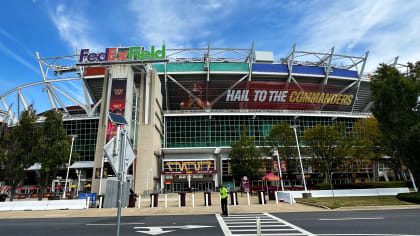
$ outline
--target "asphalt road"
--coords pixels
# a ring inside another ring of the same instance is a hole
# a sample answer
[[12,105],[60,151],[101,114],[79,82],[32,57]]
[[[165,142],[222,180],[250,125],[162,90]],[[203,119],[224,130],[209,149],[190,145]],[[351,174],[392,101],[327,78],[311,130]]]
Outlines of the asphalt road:
[[[312,235],[353,235],[357,236],[368,235],[382,236],[399,235],[420,235],[420,209],[414,210],[392,210],[370,211],[342,211],[320,212],[290,213],[254,214],[235,215],[228,218],[212,215],[157,216],[122,217],[121,235],[180,235],[184,236],[193,235],[197,236],[216,235],[256,235],[254,217],[261,217],[263,234],[270,235],[285,235],[289,234]],[[104,217],[100,218],[59,218],[37,219],[0,219],[0,235],[29,235],[33,236],[60,235],[115,235],[115,217]]]

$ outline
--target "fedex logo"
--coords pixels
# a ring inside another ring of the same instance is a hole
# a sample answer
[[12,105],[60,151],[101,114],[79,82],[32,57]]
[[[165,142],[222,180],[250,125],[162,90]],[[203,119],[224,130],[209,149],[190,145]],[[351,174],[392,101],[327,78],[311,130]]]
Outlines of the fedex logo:
[[87,62],[91,63],[95,62],[116,61],[125,61],[132,60],[130,61],[141,60],[164,59],[166,58],[165,51],[165,46],[164,44],[160,50],[155,50],[155,46],[152,46],[150,51],[148,51],[143,47],[115,48],[106,48],[105,52],[97,53],[90,53],[88,49],[81,49],[80,54],[79,62]]

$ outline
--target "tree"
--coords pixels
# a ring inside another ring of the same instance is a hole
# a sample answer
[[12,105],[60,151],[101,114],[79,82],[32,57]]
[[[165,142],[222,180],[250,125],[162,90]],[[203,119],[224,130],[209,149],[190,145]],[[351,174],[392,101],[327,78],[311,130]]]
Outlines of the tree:
[[10,130],[6,127],[4,128],[0,146],[0,164],[6,184],[10,186],[11,190],[11,194],[10,201],[13,201],[15,191],[18,186],[23,183],[24,170],[35,163],[34,152],[36,145],[37,136],[35,122],[37,118],[35,110],[30,106],[28,110],[22,112],[20,122]]
[[348,144],[345,139],[343,128],[333,125],[334,126],[322,125],[318,125],[313,128],[306,128],[304,135],[304,142],[308,147],[309,151],[315,159],[322,163],[322,170],[326,175],[327,181],[331,183],[331,172],[336,169],[343,161],[345,157],[347,152]]
[[[296,165],[295,157],[297,156],[297,151],[295,138],[293,130],[288,123],[283,122],[278,125],[275,125],[271,130],[269,134],[266,138],[266,144],[269,146],[268,149],[264,150],[267,156],[271,156],[275,150],[278,150],[279,156],[281,160],[285,160],[288,173],[295,169]],[[290,178],[290,175],[287,176]]]
[[261,153],[255,145],[254,141],[254,137],[248,137],[246,134],[248,129],[244,126],[242,131],[240,140],[232,145],[232,149],[229,153],[230,163],[233,177],[240,179],[245,176],[252,178],[260,176],[260,170],[264,161],[261,158]]
[[36,154],[37,162],[41,166],[39,170],[36,170],[36,176],[39,186],[40,191],[39,200],[41,200],[45,189],[53,178],[53,171],[62,166],[66,163],[70,153],[70,138],[66,135],[66,131],[63,127],[63,123],[62,114],[54,110],[49,110],[44,115],[45,119],[38,131],[39,135]]
[[[379,128],[377,119],[373,117],[362,119],[355,123],[353,130],[353,135],[349,136],[349,155],[352,159],[354,161],[358,163],[358,166],[361,166],[363,162],[368,162],[372,164],[373,171],[374,177],[374,181],[378,181],[378,174],[376,170],[377,163],[379,162],[385,153],[385,148],[382,142],[383,137],[382,133]],[[367,172],[369,180],[369,173]]]
[[401,73],[395,68],[383,64],[378,67],[372,79],[371,86],[373,103],[372,112],[379,122],[379,127],[383,134],[383,138],[384,142],[392,151],[393,156],[401,159],[404,164],[410,169],[414,171],[417,181],[420,181],[420,164],[418,158],[418,153],[420,153],[419,137],[420,115],[419,102],[418,98],[420,93],[420,63],[418,62],[415,64],[409,64],[409,72],[405,75]]

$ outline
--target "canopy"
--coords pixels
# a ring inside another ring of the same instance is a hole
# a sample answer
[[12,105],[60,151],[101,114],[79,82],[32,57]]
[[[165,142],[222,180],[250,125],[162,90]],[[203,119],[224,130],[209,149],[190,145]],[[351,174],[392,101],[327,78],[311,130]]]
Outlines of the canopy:
[[171,184],[174,183],[170,180],[167,180],[166,182],[165,180],[165,184],[168,184],[166,185]]
[[57,189],[62,189],[63,188],[60,184],[59,186],[54,187]]
[[15,190],[25,190],[25,187],[20,187]]
[[270,173],[266,175],[262,178],[264,181],[277,181],[281,179],[280,177],[275,175],[271,173]]
[[88,184],[83,186],[86,188],[90,188],[91,186],[91,184]]
[[31,189],[29,190],[34,190],[38,189],[38,187],[34,186],[33,186],[29,188]]
[[70,188],[77,188],[77,185],[71,185]]

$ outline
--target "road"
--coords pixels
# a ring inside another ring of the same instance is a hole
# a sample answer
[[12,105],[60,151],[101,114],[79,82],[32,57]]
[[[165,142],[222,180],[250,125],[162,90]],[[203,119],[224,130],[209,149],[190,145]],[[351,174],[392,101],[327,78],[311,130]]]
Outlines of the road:
[[[122,218],[121,235],[166,235],[170,236],[177,235],[187,236],[192,235],[206,236],[221,235],[247,236],[256,235],[255,221],[256,217],[260,218],[262,225],[262,235],[313,235],[328,236],[332,235],[353,236],[369,235],[374,236],[420,235],[420,209],[407,210],[343,211],[292,213],[265,213],[232,215],[226,218],[219,215],[194,215],[172,216],[135,216]],[[0,235],[29,235],[33,236],[58,235],[115,235],[115,217],[103,217],[99,218],[59,218],[37,219],[0,219]]]

